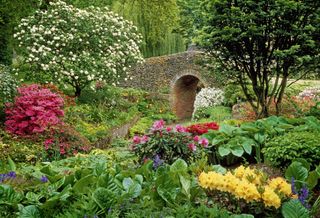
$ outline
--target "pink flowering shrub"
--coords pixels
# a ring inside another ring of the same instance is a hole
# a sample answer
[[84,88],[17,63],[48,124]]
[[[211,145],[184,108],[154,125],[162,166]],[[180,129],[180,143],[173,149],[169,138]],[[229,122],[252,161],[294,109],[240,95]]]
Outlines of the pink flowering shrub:
[[199,136],[194,136],[188,132],[186,128],[180,125],[173,127],[166,127],[164,120],[159,120],[154,123],[151,128],[149,133],[141,137],[139,136],[135,136],[131,145],[131,148],[139,158],[141,163],[151,159],[155,162],[159,163],[159,162],[163,163],[164,162],[169,164],[173,163],[176,159],[181,158],[190,163],[196,159],[200,158],[204,154],[206,154],[208,145],[209,144],[208,140]]
[[59,95],[54,93],[48,89],[42,87],[36,84],[19,87],[18,90],[18,95],[13,103],[8,103],[5,110],[6,116],[6,123],[5,121],[6,130],[11,133],[22,136],[29,136],[38,133],[43,133],[51,128],[63,124],[61,119],[64,115],[63,108],[64,104],[64,100]]

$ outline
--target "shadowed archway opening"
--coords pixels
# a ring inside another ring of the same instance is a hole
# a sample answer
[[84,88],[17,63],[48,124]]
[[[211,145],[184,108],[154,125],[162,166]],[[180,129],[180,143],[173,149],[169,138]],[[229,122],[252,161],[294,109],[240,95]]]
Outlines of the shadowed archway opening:
[[173,109],[179,119],[182,120],[191,119],[194,108],[194,104],[195,98],[197,94],[204,86],[204,85],[199,78],[193,75],[185,75],[176,80],[176,81],[173,85]]

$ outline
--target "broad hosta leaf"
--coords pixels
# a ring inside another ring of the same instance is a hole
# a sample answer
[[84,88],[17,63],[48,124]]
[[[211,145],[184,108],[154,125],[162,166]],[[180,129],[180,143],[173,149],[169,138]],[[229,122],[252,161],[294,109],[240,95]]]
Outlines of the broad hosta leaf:
[[188,198],[189,200],[191,196],[190,193],[191,182],[190,179],[188,179],[180,175],[181,176],[179,176],[182,187],[182,190],[184,193]]
[[227,172],[226,168],[225,168],[220,165],[213,165],[212,168],[212,170],[218,173],[225,174]]
[[307,182],[307,185],[310,190],[312,190],[318,183],[318,181],[320,177],[317,173],[316,171],[311,171],[313,172],[310,172],[306,182]]
[[94,182],[95,176],[93,175],[89,175],[87,176],[86,176],[77,181],[74,186],[73,189],[76,193],[84,193],[89,184],[92,184],[93,180]]
[[186,172],[188,168],[188,167],[187,163],[183,160],[181,159],[179,159],[175,161],[170,167],[170,171],[173,172]]
[[20,211],[19,216],[19,218],[41,218],[40,212],[39,211],[37,207],[33,205],[30,205],[25,207]]
[[231,153],[231,150],[228,148],[221,146],[218,148],[219,155],[223,157],[224,156],[226,156]]
[[282,209],[281,211],[284,218],[310,218],[308,210],[301,204],[299,200],[290,200],[289,202],[285,202],[282,207]]
[[304,167],[303,167],[302,163],[298,162],[293,162],[287,169],[285,173],[285,175],[286,179],[290,181],[292,178],[292,176],[295,180],[304,181],[307,179],[308,175],[308,170]]
[[255,143],[254,140],[250,139],[244,139],[242,143],[242,146],[246,153],[251,154],[252,150],[252,146],[256,144]]
[[244,151],[242,147],[239,146],[231,148],[231,152],[234,156],[241,157],[244,153]]

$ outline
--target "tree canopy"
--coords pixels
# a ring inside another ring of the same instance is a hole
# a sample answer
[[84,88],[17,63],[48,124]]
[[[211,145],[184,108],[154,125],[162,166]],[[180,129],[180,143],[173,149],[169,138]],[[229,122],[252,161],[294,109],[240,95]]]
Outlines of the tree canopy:
[[[201,0],[201,7],[202,23],[198,31],[198,43],[209,51],[212,56],[217,60],[223,72],[236,79],[241,85],[243,90],[256,113],[259,117],[268,116],[268,108],[273,101],[276,105],[278,114],[281,109],[280,105],[283,98],[285,88],[287,85],[289,77],[300,72],[307,72],[319,66],[320,12],[320,1],[274,0],[255,1],[249,0]],[[249,95],[248,86],[252,84],[256,100]]]

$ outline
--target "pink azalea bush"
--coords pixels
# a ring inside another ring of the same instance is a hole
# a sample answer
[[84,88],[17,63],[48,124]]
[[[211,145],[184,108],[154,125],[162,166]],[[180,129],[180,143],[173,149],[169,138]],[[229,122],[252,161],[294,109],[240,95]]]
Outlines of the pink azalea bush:
[[181,158],[188,162],[192,162],[196,159],[201,158],[203,154],[206,154],[209,143],[207,139],[203,138],[200,136],[194,136],[186,130],[188,129],[183,126],[177,125],[174,127],[166,127],[164,120],[157,120],[152,126],[149,133],[143,136],[135,136],[132,143],[131,148],[139,158],[141,163],[151,160],[158,163],[159,162],[163,163],[164,162],[169,164],[173,163],[176,159]]
[[43,133],[47,130],[58,125],[63,124],[61,119],[64,115],[63,107],[64,105],[64,100],[59,95],[52,92],[48,89],[42,87],[36,84],[31,84],[33,85],[28,85],[18,88],[18,95],[13,103],[7,103],[5,112],[6,114],[6,119],[5,123],[6,129],[10,133],[22,136],[29,136],[38,133]]

